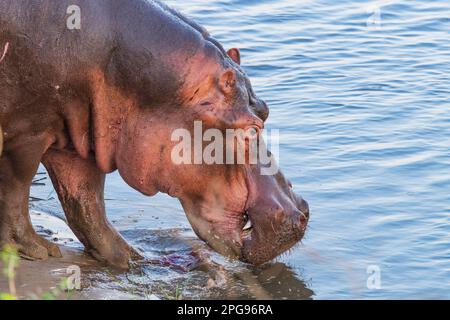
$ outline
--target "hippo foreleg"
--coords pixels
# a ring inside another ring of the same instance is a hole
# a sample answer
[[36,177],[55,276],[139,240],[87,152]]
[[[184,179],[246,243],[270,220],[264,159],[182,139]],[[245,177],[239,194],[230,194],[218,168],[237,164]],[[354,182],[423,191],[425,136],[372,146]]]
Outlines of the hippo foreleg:
[[61,253],[58,246],[46,240],[38,235],[33,228],[29,215],[28,205],[31,182],[39,166],[40,158],[48,146],[48,138],[44,136],[35,136],[31,138],[25,138],[12,141],[13,148],[3,152],[0,161],[0,248],[7,244],[16,248],[19,252],[21,256],[34,259],[46,259],[50,256],[61,257]]
[[139,254],[124,240],[108,221],[105,213],[104,192],[105,175],[96,167],[94,160],[84,160],[76,154],[63,151],[49,151],[44,157],[43,162],[51,178],[65,213],[69,226],[85,247],[86,251],[98,260],[119,268],[128,269],[130,260],[141,258]]

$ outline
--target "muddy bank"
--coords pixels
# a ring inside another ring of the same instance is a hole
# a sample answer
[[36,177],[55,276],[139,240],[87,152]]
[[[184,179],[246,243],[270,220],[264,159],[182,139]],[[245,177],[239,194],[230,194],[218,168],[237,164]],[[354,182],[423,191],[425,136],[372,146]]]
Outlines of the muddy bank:
[[[113,270],[94,260],[83,252],[83,248],[63,220],[43,212],[32,211],[32,221],[38,233],[60,245],[64,257],[60,259],[51,258],[46,261],[37,261],[21,260],[16,279],[17,292],[22,299],[39,298],[59,285],[61,281],[71,275],[67,269],[72,266],[79,267],[81,272],[81,290],[72,291],[69,295],[61,294],[58,299],[81,299],[85,300],[108,299],[143,299],[147,300],[166,299],[310,299],[314,293],[301,281],[299,281],[294,273],[282,263],[272,263],[260,268],[252,269],[242,264],[230,262],[210,251],[197,239],[184,229],[143,229],[135,228],[121,231],[126,238],[145,253],[147,260],[137,265],[129,272]],[[1,275],[0,280],[0,291],[8,292],[8,280]]]
[[[57,218],[44,213],[32,212],[31,216],[35,227],[40,235],[59,244],[64,258],[51,258],[46,261],[34,261],[22,258],[19,263],[14,283],[17,291],[17,296],[21,299],[40,299],[44,298],[46,294],[59,287],[62,281],[73,275],[73,267],[79,268],[81,272],[81,290],[74,290],[69,293],[61,292],[56,299],[73,299],[77,300],[82,299],[131,299],[136,298],[129,294],[115,290],[110,290],[107,288],[98,288],[90,282],[104,267],[99,263],[83,252],[81,245],[63,221]],[[2,274],[0,277],[0,292],[10,292],[10,284],[7,278]]]
[[[43,299],[46,295],[59,286],[64,279],[71,275],[68,268],[75,265],[81,267],[81,276],[96,272],[94,270],[99,268],[99,264],[87,256],[80,250],[62,247],[63,258],[59,259],[51,258],[46,261],[31,261],[22,259],[18,268],[15,283],[17,290],[17,294],[20,299]],[[95,288],[85,281],[83,281],[82,290],[76,290],[65,293],[61,293],[55,298],[60,299],[86,300],[99,299],[130,299],[137,298],[114,290],[108,290]],[[0,292],[9,292],[9,286],[6,277],[0,276]]]

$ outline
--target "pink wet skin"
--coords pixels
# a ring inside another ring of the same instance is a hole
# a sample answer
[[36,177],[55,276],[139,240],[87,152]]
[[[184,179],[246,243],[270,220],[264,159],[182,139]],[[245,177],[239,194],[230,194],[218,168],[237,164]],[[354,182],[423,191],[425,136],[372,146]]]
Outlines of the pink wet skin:
[[[223,131],[230,128],[247,128],[253,125],[262,131],[268,115],[267,105],[255,97],[248,78],[239,66],[240,58],[239,50],[233,49],[229,51],[222,64],[217,64],[214,47],[210,47],[211,52],[207,51],[192,62],[192,67],[200,72],[188,74],[188,84],[182,91],[184,113],[152,114],[145,116],[140,113],[130,115],[128,124],[123,128],[115,160],[120,173],[127,183],[146,194],[151,195],[161,191],[179,199],[196,234],[215,250],[226,256],[254,264],[260,264],[269,261],[294,246],[304,235],[309,217],[309,208],[307,203],[293,192],[292,185],[281,172],[271,176],[262,176],[260,165],[175,165],[171,160],[171,152],[177,143],[170,141],[171,132],[179,128],[185,128],[193,135],[193,121],[201,120],[205,130],[211,128]],[[249,219],[252,224],[251,230],[243,230]]]
[[[92,0],[79,0],[84,10],[83,30],[92,30],[79,37],[73,32],[62,33],[58,19],[49,19],[38,10],[28,10],[29,1],[1,0],[0,6],[3,10],[0,45],[9,43],[9,47],[0,48],[6,54],[0,65],[0,94],[3,98],[0,119],[4,140],[4,147],[0,162],[0,245],[13,244],[22,255],[36,259],[62,256],[59,247],[36,234],[29,218],[28,209],[29,189],[41,162],[46,167],[64,211],[69,225],[88,253],[103,263],[123,269],[129,269],[131,260],[142,260],[141,254],[128,244],[108,221],[105,208],[104,189],[106,175],[117,170],[128,185],[146,195],[152,196],[160,192],[179,199],[195,233],[214,250],[229,258],[257,265],[270,261],[295,246],[304,236],[309,219],[308,203],[294,193],[292,183],[280,172],[270,176],[261,175],[262,164],[208,165],[177,165],[172,160],[172,151],[177,144],[170,138],[176,129],[187,129],[194,137],[194,121],[202,121],[204,130],[217,129],[225,135],[227,129],[255,129],[260,134],[270,113],[267,104],[255,94],[248,76],[241,66],[241,55],[238,49],[225,50],[204,28],[158,1],[135,0],[123,1],[104,0],[102,7]],[[64,1],[40,0],[42,8],[56,12],[66,12]],[[168,256],[163,263],[192,266],[191,258]],[[115,11],[128,13],[111,16]],[[36,50],[36,43],[46,50]]]

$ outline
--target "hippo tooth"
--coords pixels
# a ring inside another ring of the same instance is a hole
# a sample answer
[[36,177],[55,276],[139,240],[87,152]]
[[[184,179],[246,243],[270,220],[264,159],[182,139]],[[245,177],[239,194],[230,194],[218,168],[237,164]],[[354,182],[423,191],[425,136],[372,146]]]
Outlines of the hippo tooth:
[[249,219],[243,229],[244,231],[247,230],[251,229],[252,227],[252,223]]
[[3,54],[2,55],[0,59],[0,63],[3,61],[8,51],[9,47],[9,42],[7,42],[4,48]]

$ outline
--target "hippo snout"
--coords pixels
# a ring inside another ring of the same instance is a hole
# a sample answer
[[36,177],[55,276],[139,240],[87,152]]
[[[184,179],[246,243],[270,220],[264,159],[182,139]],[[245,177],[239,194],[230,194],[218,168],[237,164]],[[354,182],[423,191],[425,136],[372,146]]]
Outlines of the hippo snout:
[[[278,203],[274,204],[274,208],[271,207],[270,210],[275,213],[267,213],[265,214],[274,226],[292,225],[293,229],[297,228],[300,230],[304,230],[309,220],[309,207],[307,202],[303,199],[297,200],[298,196],[292,199],[292,204],[287,205],[283,207]],[[260,215],[264,217],[264,214]]]
[[283,192],[267,195],[257,201],[255,207],[248,210],[248,215],[252,226],[251,230],[245,230],[241,260],[255,265],[260,265],[273,259],[295,246],[304,237],[310,217],[310,211],[308,203],[301,197],[293,193],[292,190],[287,191]]

